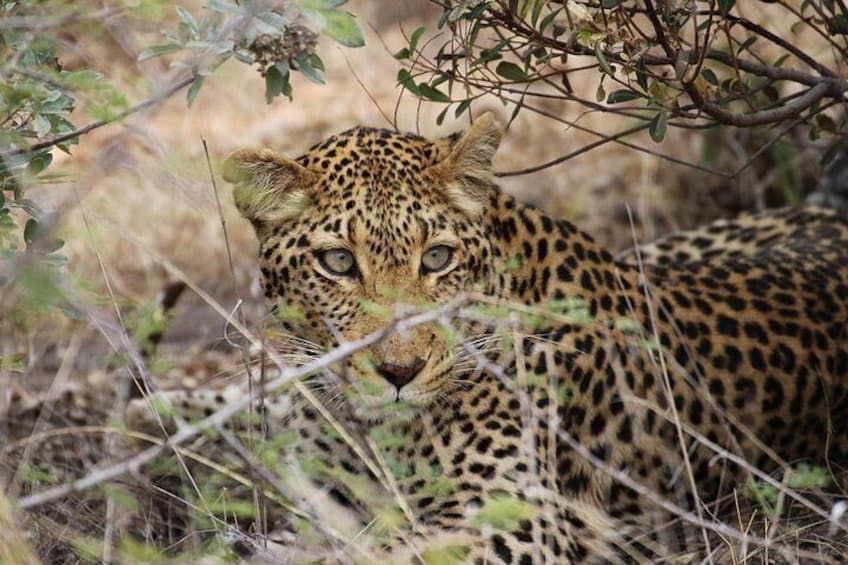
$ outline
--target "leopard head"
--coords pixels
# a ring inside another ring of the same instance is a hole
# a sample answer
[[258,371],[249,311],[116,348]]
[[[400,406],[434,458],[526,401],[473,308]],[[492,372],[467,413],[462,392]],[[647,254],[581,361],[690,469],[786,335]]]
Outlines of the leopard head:
[[288,159],[269,149],[238,149],[224,163],[224,179],[235,184],[234,199],[241,214],[252,223],[260,244],[259,261],[265,295],[278,314],[280,327],[311,353],[325,351],[385,330],[385,337],[312,380],[324,391],[337,396],[340,389],[359,418],[374,419],[394,413],[410,416],[447,397],[457,359],[456,337],[436,320],[398,332],[386,331],[401,304],[421,306],[443,304],[461,293],[490,290],[495,274],[493,253],[483,218],[496,190],[492,182],[492,159],[502,136],[502,128],[489,113],[478,118],[467,131],[431,142],[415,135],[358,127],[322,141],[298,159]]

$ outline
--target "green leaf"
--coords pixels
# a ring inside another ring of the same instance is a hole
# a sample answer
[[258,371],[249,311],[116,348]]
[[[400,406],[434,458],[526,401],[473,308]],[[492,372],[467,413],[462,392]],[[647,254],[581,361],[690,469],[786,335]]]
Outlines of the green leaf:
[[409,46],[410,50],[414,52],[417,48],[420,39],[425,31],[425,29],[423,26],[418,28],[412,33]]
[[838,155],[840,150],[842,146],[841,140],[837,139],[837,141],[830,146],[824,153],[819,160],[819,165],[825,167],[830,164],[833,159]]
[[304,52],[298,54],[295,60],[298,70],[302,72],[311,82],[318,84],[325,84],[324,79],[315,67],[308,54]]
[[511,125],[513,121],[517,118],[523,106],[524,96],[522,96],[518,103],[515,106],[511,114],[509,119],[508,124]]
[[467,8],[467,2],[460,2],[458,5],[448,12],[447,22],[454,23],[463,17]]
[[38,225],[38,221],[33,218],[31,218],[26,222],[23,235],[25,242],[29,245],[31,245],[35,239],[37,235]]
[[271,103],[275,97],[281,94],[287,96],[291,101],[292,97],[292,91],[289,79],[289,69],[281,64],[277,64],[267,70],[265,77],[266,85],[266,90],[265,94],[267,103]]
[[277,32],[284,33],[286,29],[287,21],[282,15],[272,10],[264,10],[257,14],[256,18]]
[[195,18],[187,11],[183,8],[178,6],[176,9],[178,16],[182,22],[186,23],[194,33],[198,33],[199,27],[197,22]]
[[325,24],[324,33],[339,43],[347,47],[362,47],[365,43],[364,37],[353,16],[349,13],[336,10],[327,10],[320,12],[325,20]]
[[177,51],[183,48],[182,46],[176,43],[170,43],[151,47],[144,50],[138,55],[138,61],[142,61]]
[[483,49],[480,53],[480,55],[475,62],[483,64],[503,58],[501,52],[509,43],[508,40],[502,40],[488,49]]
[[398,60],[402,60],[410,58],[411,53],[408,47],[404,47],[399,50],[393,54],[393,57]]
[[397,76],[398,84],[400,85],[413,94],[420,97],[420,92],[418,86],[415,82],[413,78],[410,74],[407,69],[399,69]]
[[0,356],[0,371],[7,371],[23,373],[25,369],[25,360],[26,356],[25,353],[14,353],[9,355]]
[[718,4],[720,12],[725,17],[735,5],[735,0],[718,0]]
[[24,210],[31,216],[36,217],[39,215],[40,211],[39,207],[30,199],[25,198],[21,198],[16,200],[17,206]]
[[52,162],[52,154],[45,152],[36,155],[31,159],[27,167],[28,173],[34,176],[36,176],[45,170]]
[[506,61],[501,61],[496,68],[496,73],[501,76],[509,80],[516,81],[527,81],[528,77],[524,71],[516,64]]
[[65,245],[65,241],[59,238],[51,241],[47,244],[45,250],[48,254],[53,253],[61,249]]
[[641,98],[640,94],[632,90],[628,89],[621,89],[613,92],[608,96],[607,101],[608,104],[615,104],[630,101]]
[[470,548],[464,545],[450,545],[430,544],[436,547],[428,547],[421,551],[421,561],[426,565],[461,565],[469,562],[468,556],[470,552]]
[[450,108],[450,104],[444,107],[444,108],[439,114],[436,119],[436,123],[439,127],[440,126],[442,125],[447,112]]
[[704,67],[701,73],[704,79],[709,83],[715,86],[718,86],[719,82],[717,77],[713,71],[709,68]]
[[820,113],[815,116],[815,121],[817,126],[823,130],[829,133],[833,134],[837,133],[837,126],[833,119],[829,116],[822,113]]
[[547,15],[542,20],[538,27],[539,34],[543,34],[545,30],[556,18],[561,12],[561,7],[553,10]]
[[39,114],[34,114],[35,122],[35,133],[37,138],[42,138],[46,136],[52,130],[52,125],[50,121],[46,116]]
[[325,71],[325,66],[323,62],[320,57],[316,54],[309,55],[309,62],[312,67],[317,70],[323,72]]
[[537,24],[543,8],[547,2],[540,0],[535,0],[532,7],[531,20],[531,24],[535,27]]
[[848,19],[845,14],[838,14],[826,20],[827,29],[830,34],[848,35]]
[[229,2],[223,2],[219,0],[210,0],[206,5],[207,8],[218,12],[239,15],[243,14],[244,12],[243,8],[237,5],[228,3]]
[[609,64],[601,48],[601,42],[599,41],[594,44],[594,50],[596,58],[602,71],[607,74],[612,75],[614,74],[612,69]]
[[740,46],[737,50],[737,55],[742,53],[743,51],[750,50],[750,47],[757,41],[758,37],[756,36],[752,36],[745,40]]
[[648,91],[648,78],[643,59],[637,63],[636,74],[637,81],[640,86],[644,91]]
[[811,466],[807,464],[800,463],[790,475],[787,482],[789,487],[795,489],[801,489],[824,488],[830,486],[832,482],[830,473],[827,468],[819,466]]
[[442,29],[447,23],[452,11],[445,9],[442,13],[437,21],[437,29]]
[[186,95],[187,101],[188,106],[191,107],[204,81],[205,77],[197,75],[191,84],[187,91]]
[[422,83],[418,85],[419,96],[436,102],[451,103],[451,98],[436,88],[426,83]]
[[347,3],[348,0],[296,0],[296,3],[303,9],[320,11],[321,10],[327,10],[335,8]]
[[458,118],[470,107],[471,101],[472,100],[468,99],[461,101],[454,113],[455,118]]
[[649,133],[653,141],[657,143],[662,142],[665,136],[667,128],[667,121],[668,119],[666,110],[661,110],[651,121],[649,127]]
[[479,1],[477,5],[470,10],[466,15],[466,21],[477,21],[482,15],[485,11],[490,10],[490,2],[486,1]]
[[536,513],[536,509],[529,503],[507,495],[493,495],[486,499],[475,518],[478,523],[492,526],[497,529],[510,530],[516,527],[520,521],[533,518]]
[[603,82],[600,82],[596,91],[596,101],[601,102],[605,99],[606,95],[606,94],[605,90],[603,86]]

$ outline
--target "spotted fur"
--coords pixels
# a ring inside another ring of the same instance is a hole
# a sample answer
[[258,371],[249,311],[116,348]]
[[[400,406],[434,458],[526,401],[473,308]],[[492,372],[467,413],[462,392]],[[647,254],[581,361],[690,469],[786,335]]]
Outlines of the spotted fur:
[[649,265],[674,266],[679,267],[703,261],[725,261],[743,257],[767,257],[777,250],[785,249],[790,251],[797,246],[804,246],[814,241],[825,241],[835,237],[839,238],[837,211],[813,206],[799,208],[784,208],[752,213],[744,213],[732,219],[720,219],[698,229],[683,231],[666,236],[648,244],[628,249],[619,255],[619,259],[630,261],[641,261]]
[[[767,472],[802,459],[839,466],[848,463],[848,226],[835,214],[812,208],[742,217],[642,249],[643,264],[617,259],[582,231],[500,191],[491,181],[491,161],[501,136],[501,127],[488,114],[477,119],[467,132],[432,142],[413,135],[359,126],[321,142],[293,162],[266,149],[237,151],[225,163],[225,177],[236,184],[236,204],[257,230],[262,285],[282,335],[298,336],[295,341],[280,339],[280,351],[311,357],[384,328],[397,304],[445,304],[460,295],[485,295],[539,315],[510,329],[511,347],[497,339],[497,323],[465,318],[423,324],[392,335],[304,382],[363,446],[374,431],[388,428],[405,440],[378,453],[400,471],[397,481],[417,524],[403,540],[425,543],[426,536],[457,535],[467,561],[518,563],[650,558],[661,538],[643,535],[666,519],[654,499],[670,500],[686,509],[705,508],[737,486],[746,473],[735,462],[746,461]],[[327,432],[322,416],[310,403],[295,399],[281,428],[298,431],[297,455],[315,457],[349,477],[376,478],[342,436]],[[474,516],[488,501],[505,497],[521,501],[533,510],[510,525],[483,525]],[[314,478],[325,483],[340,505],[358,509],[357,494],[333,473],[318,473]],[[424,269],[422,256],[440,245],[453,250],[449,264],[435,273]],[[329,268],[325,253],[336,249],[356,265],[341,275]],[[435,494],[421,465],[450,480],[453,488]],[[592,525],[585,509],[597,509],[612,522]],[[613,523],[629,526],[615,532],[603,529]]]

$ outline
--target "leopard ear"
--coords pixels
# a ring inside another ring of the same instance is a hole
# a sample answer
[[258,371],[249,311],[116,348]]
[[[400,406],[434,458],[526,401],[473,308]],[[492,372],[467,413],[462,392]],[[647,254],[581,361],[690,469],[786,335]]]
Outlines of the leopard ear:
[[[503,135],[503,127],[491,112],[487,112],[474,121],[470,128],[463,133],[459,139],[452,143],[448,155],[441,161],[428,169],[437,185],[447,195],[457,208],[473,218],[479,217],[483,212],[492,192],[493,171],[492,162]],[[449,138],[445,140],[440,140],[437,144],[453,141]]]
[[269,149],[255,149],[247,148],[234,151],[225,160],[223,166],[223,179],[236,185],[234,192],[235,203],[242,216],[251,221],[257,230],[268,224],[292,219],[304,211],[311,203],[315,185],[321,176],[307,169],[301,165],[280,155]]

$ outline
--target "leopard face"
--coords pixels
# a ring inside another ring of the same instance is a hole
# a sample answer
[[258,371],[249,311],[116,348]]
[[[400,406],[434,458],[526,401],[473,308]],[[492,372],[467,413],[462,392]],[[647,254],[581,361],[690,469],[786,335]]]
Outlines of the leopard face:
[[[455,136],[432,142],[412,136],[358,127],[324,141],[294,161],[267,150],[238,150],[225,163],[225,178],[238,184],[234,197],[241,213],[252,222],[260,243],[260,265],[264,292],[275,308],[285,331],[311,342],[312,351],[322,351],[359,340],[389,326],[397,304],[444,304],[461,292],[491,292],[494,255],[479,218],[490,195],[490,161],[502,133],[494,122],[485,120],[462,138]],[[326,395],[344,394],[356,416],[368,420],[393,414],[408,418],[449,395],[457,352],[445,329],[432,321],[389,336],[356,353],[312,381]]]

